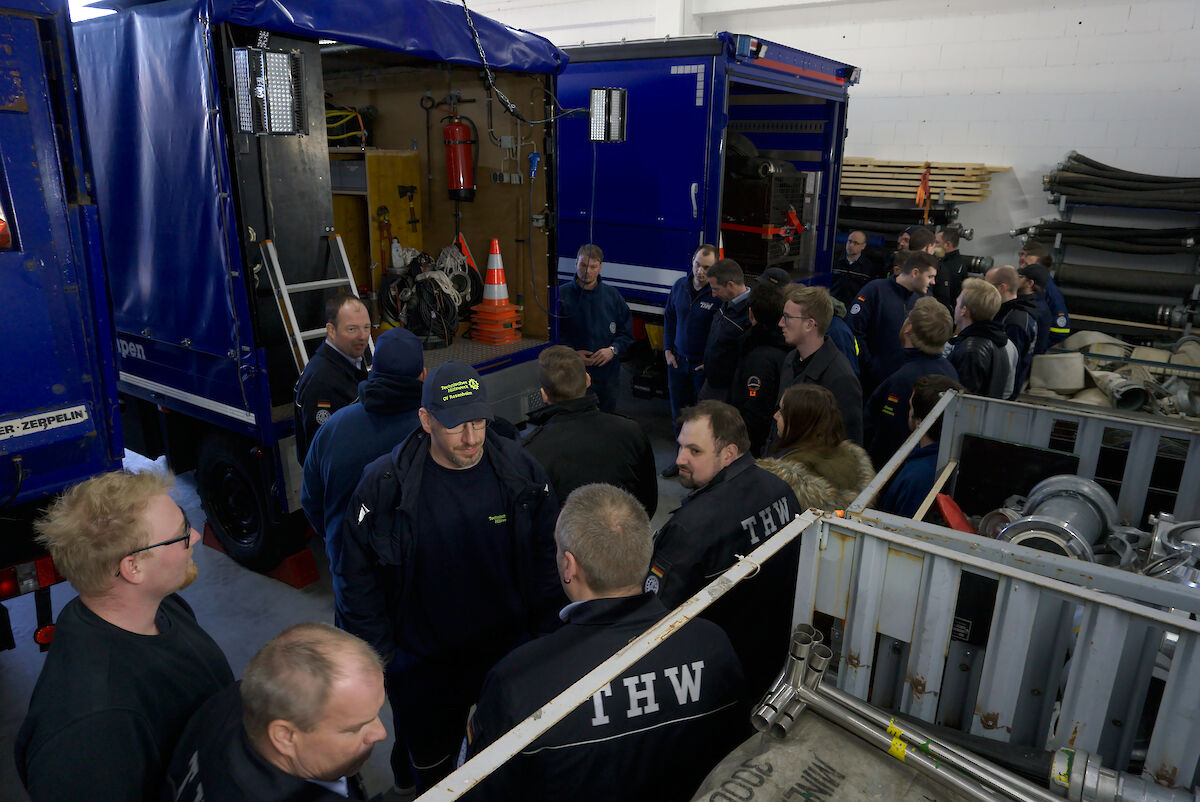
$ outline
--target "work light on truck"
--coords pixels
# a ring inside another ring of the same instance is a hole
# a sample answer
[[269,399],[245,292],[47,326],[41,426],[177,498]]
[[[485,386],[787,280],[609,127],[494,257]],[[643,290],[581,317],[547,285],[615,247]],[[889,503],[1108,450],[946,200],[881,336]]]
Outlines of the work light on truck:
[[271,51],[260,48],[242,47],[232,49],[235,96],[236,100],[238,128],[241,133],[290,135],[306,133],[303,88],[303,56],[299,53],[283,51]]
[[626,100],[627,90],[620,88],[591,88],[590,93],[590,139],[594,142],[624,142],[626,138]]

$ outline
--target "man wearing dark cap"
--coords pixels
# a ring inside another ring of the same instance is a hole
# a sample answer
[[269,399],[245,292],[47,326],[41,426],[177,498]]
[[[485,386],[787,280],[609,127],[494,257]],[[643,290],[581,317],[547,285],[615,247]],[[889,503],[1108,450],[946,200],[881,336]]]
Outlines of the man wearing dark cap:
[[[417,428],[422,384],[425,374],[422,343],[407,329],[394,328],[381,335],[376,342],[374,363],[368,379],[358,385],[358,401],[335,412],[317,431],[305,460],[301,496],[302,507],[315,532],[324,539],[328,557],[334,598],[334,623],[342,628],[343,591],[345,584],[341,563],[341,525],[351,496],[365,466],[390,451]],[[408,749],[402,738],[397,738],[393,744],[392,765],[395,776],[407,778],[409,772]],[[413,784],[410,780],[398,784],[406,788]]]
[[1037,332],[1034,354],[1039,355],[1044,353],[1049,349],[1051,328],[1055,319],[1046,296],[1046,287],[1051,278],[1048,269],[1037,263],[1021,266],[1018,270],[1019,278],[1018,295],[1031,297],[1036,306]]
[[[342,526],[343,622],[346,629],[370,643],[387,662],[386,683],[398,739],[406,740],[419,792],[430,787],[451,771],[470,704],[477,698],[484,676],[494,663],[532,634],[552,631],[558,624],[557,612],[565,602],[558,580],[553,532],[559,506],[545,471],[519,444],[490,430],[492,414],[480,375],[465,363],[447,362],[430,371],[423,385],[418,429],[389,453],[368,464],[350,500]],[[407,777],[397,775],[397,786],[405,787]]]
[[1042,287],[1045,303],[1050,311],[1051,326],[1048,333],[1048,345],[1056,344],[1067,338],[1071,332],[1069,315],[1064,297],[1052,277],[1053,258],[1049,249],[1043,243],[1030,241],[1024,244],[1018,254],[1018,267],[1038,265],[1043,268],[1045,282]]

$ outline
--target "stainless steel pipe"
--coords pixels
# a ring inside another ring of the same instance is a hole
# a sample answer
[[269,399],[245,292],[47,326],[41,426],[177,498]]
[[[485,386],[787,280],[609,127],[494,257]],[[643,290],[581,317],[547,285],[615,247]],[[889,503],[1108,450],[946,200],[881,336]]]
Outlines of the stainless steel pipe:
[[1023,794],[1015,798],[1030,800],[1034,802],[1060,802],[1060,797],[1032,783],[1018,775],[955,746],[941,741],[918,726],[905,720],[902,731],[887,714],[867,703],[829,684],[823,684],[816,690],[841,706],[888,731],[897,730],[900,737],[923,742],[921,749],[935,758],[955,765],[966,772],[977,775],[986,783],[1002,791],[1010,788]]
[[852,713],[819,691],[802,686],[797,691],[797,701],[811,708],[824,718],[845,728],[865,741],[881,749],[894,757],[979,802],[1007,802],[1021,797],[1010,794],[1002,795],[951,768],[918,751],[909,751],[903,741],[880,730],[872,723]]

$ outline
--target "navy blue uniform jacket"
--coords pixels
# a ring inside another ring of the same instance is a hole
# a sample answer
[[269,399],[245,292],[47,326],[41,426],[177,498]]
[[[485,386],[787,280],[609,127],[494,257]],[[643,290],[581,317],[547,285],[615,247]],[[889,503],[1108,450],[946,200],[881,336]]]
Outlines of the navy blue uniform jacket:
[[704,350],[712,320],[719,303],[713,296],[710,285],[704,284],[698,291],[693,288],[691,275],[685,275],[675,282],[671,290],[664,318],[664,337],[663,348],[692,362],[700,362],[703,358]]
[[900,329],[917,299],[921,296],[899,284],[894,277],[870,281],[854,300],[849,309],[846,321],[858,339],[860,347],[859,362],[865,385],[873,386],[892,373],[899,365],[903,348],[899,336]]
[[319,428],[338,410],[352,403],[358,398],[358,385],[368,378],[367,359],[365,355],[361,367],[357,367],[327,342],[323,342],[312,355],[298,379],[294,389],[295,400],[294,417],[297,457],[299,464],[304,463],[309,447]]
[[[741,668],[726,635],[713,623],[700,619],[689,622],[501,767],[463,799],[480,800],[571,800],[577,802],[624,800],[687,800],[714,765],[739,741],[745,726],[736,703],[742,684]],[[469,723],[465,756],[473,756],[660,620],[668,611],[651,593],[631,597],[598,599],[572,604],[562,612],[566,625],[554,633],[522,646],[502,660],[486,677],[477,707]]]
[[908,424],[909,404],[915,381],[923,375],[943,375],[957,381],[959,376],[953,365],[939,354],[931,355],[909,347],[903,351],[903,364],[874,391],[866,406],[866,427],[867,449],[877,470],[887,462],[911,433]]
[[925,446],[920,446],[912,451],[883,492],[878,507],[882,511],[911,518],[916,512],[934,485],[939,447],[938,442]]
[[1071,332],[1070,320],[1064,296],[1052,279],[1047,284],[1045,291],[1046,302],[1050,312],[1051,325],[1049,332],[1049,345],[1055,345],[1068,337]]
[[[613,346],[619,354],[625,353],[633,344],[631,313],[626,302],[616,289],[606,284],[601,277],[593,290],[584,290],[575,278],[559,286],[559,304],[563,316],[560,320],[560,332],[563,343],[577,350],[594,351]],[[619,369],[619,359],[613,359],[604,366],[588,369],[594,373],[615,374]]]
[[[494,582],[518,589],[522,609],[451,609],[426,612],[430,620],[441,617],[432,640],[406,621],[405,608],[421,601],[410,598],[411,576],[421,568],[414,564],[415,543],[414,522],[421,512],[417,505],[430,436],[420,428],[396,448],[368,465],[352,498],[343,523],[342,568],[345,580],[343,621],[347,630],[369,642],[385,659],[403,666],[469,649],[483,660],[488,653],[503,655],[527,633],[554,630],[564,598],[558,578],[553,533],[558,511],[557,501],[544,470],[520,445],[488,429],[483,458],[499,478],[507,515],[513,573],[498,565]],[[448,576],[443,581],[453,583],[456,577]],[[480,511],[481,517],[494,511]]]

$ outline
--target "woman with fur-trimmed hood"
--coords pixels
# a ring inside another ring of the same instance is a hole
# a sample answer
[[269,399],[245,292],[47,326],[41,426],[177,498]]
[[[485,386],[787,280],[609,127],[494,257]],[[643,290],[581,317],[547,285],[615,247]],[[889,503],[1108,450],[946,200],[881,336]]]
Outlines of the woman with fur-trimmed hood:
[[770,456],[757,460],[758,466],[779,476],[791,486],[802,509],[813,508],[824,510],[844,509],[862,491],[875,475],[870,458],[863,448],[845,438],[842,416],[832,393],[824,387],[814,384],[799,384],[791,387],[784,393],[774,417],[778,438]]

